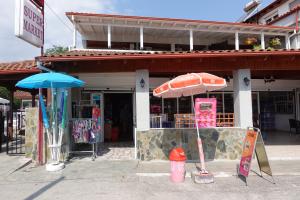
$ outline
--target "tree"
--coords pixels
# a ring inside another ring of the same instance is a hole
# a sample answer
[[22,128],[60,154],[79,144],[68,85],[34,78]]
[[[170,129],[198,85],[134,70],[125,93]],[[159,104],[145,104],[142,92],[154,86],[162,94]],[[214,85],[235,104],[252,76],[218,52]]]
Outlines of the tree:
[[[10,93],[8,89],[7,91],[7,88],[0,86],[0,97],[8,100],[10,99],[10,94],[8,93]],[[13,109],[19,109],[21,104],[21,100],[19,99],[14,99],[13,105]]]
[[59,46],[57,45],[53,45],[53,47],[46,50],[45,54],[48,55],[62,54],[68,51],[68,47]]

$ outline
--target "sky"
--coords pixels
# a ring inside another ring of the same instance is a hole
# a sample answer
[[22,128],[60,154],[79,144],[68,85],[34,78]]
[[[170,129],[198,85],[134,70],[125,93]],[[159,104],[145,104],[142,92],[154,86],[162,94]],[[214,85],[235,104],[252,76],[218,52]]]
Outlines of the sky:
[[[251,0],[187,0],[183,1],[179,0],[46,0],[45,15],[45,49],[52,47],[53,45],[68,46],[72,45],[72,25],[65,15],[66,11],[101,13],[131,15],[157,17],[162,17],[207,20],[234,22],[244,14],[243,9],[244,5]],[[40,54],[41,50],[14,36],[14,16],[15,0],[0,0],[1,11],[0,12],[0,62],[8,62],[32,59]],[[262,7],[272,2],[274,0],[262,0]],[[56,15],[51,11],[52,9]]]

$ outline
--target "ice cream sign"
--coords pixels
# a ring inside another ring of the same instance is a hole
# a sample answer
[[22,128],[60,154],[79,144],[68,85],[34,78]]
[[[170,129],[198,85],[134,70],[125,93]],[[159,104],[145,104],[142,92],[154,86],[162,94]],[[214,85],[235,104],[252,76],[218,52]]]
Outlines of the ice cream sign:
[[37,47],[41,47],[43,44],[43,16],[41,10],[28,0],[16,0],[15,15],[15,35],[20,38],[24,40]]

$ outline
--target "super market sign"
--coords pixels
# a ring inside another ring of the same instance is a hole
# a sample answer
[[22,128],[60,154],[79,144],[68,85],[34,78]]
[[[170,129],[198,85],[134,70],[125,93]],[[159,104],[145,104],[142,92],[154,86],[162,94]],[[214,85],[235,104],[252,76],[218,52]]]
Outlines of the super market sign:
[[28,0],[16,0],[15,15],[15,35],[20,38],[24,40],[37,47],[42,47],[43,45],[44,30],[43,27],[43,16],[41,10],[38,8]]

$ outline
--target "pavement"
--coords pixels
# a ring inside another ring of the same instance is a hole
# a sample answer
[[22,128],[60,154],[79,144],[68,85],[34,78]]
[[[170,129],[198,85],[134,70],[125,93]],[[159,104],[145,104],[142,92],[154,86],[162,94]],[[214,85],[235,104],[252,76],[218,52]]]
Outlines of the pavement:
[[[156,161],[148,162],[141,162],[134,160],[97,160],[93,161],[89,158],[81,158],[73,159],[67,162],[64,170],[50,173],[45,170],[45,166],[37,166],[33,163],[26,165],[22,168],[15,171],[19,166],[21,157],[12,157],[4,155],[0,155],[0,199],[23,199],[27,200],[36,199],[120,199],[124,200],[131,199],[135,200],[170,199],[174,200],[195,199],[259,199],[267,200],[270,199],[292,199],[299,200],[300,192],[300,160],[279,160],[270,162],[276,184],[273,184],[271,178],[267,176],[260,177],[255,172],[259,172],[255,160],[252,164],[253,171],[248,180],[248,186],[240,179],[236,175],[236,165],[239,161],[213,161],[207,163],[207,167],[215,176],[215,183],[206,185],[193,183],[188,174],[184,183],[176,184],[169,181],[169,162]],[[187,171],[189,172],[195,169],[195,163],[187,163]]]

